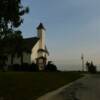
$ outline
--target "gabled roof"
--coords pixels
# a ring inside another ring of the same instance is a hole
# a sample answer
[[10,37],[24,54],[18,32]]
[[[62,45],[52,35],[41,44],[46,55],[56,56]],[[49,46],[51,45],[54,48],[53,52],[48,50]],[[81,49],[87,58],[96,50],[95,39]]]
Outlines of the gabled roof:
[[[17,52],[18,53],[22,52],[20,51],[24,52],[31,53],[32,48],[34,47],[39,40],[39,38],[37,37],[32,37],[28,38],[24,38],[21,42],[17,40],[16,39],[14,43],[10,42],[12,41],[7,40],[2,43],[4,50],[2,50],[6,53],[4,54],[9,54]],[[38,52],[41,51],[47,53],[49,56],[49,53],[47,48],[45,45],[45,50],[41,49],[38,50]],[[15,42],[16,42],[16,43],[15,44]]]
[[30,38],[25,38],[23,41],[23,47],[24,51],[31,52],[32,49],[38,41],[40,39],[36,37],[32,37]]
[[39,39],[40,38],[34,37],[30,37],[32,38],[24,38],[20,44],[19,45],[19,40],[17,43],[11,44],[11,42],[10,41],[6,41],[5,45],[3,46],[4,48],[4,52],[8,54],[12,52],[10,51],[14,52],[15,49],[18,53],[18,50],[20,53],[20,49],[26,52],[31,53],[32,48],[35,46]]
[[37,28],[38,29],[44,29],[45,31],[45,29],[42,23],[41,22]]

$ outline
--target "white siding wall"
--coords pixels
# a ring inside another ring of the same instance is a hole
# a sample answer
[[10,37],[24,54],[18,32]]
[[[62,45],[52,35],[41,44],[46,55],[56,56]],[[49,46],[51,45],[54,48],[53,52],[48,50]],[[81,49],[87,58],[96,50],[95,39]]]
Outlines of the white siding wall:
[[[30,64],[31,62],[31,54],[29,53],[25,53],[24,51],[23,56],[23,63],[27,63]],[[18,58],[16,54],[13,60],[13,64],[21,64],[21,61],[19,56]],[[11,55],[8,55],[8,61],[6,61],[7,66],[8,65],[11,65]]]
[[21,58],[16,55],[13,60],[13,64],[21,64],[20,59]]
[[45,49],[45,30],[43,29],[39,29],[38,31],[37,29],[38,35],[39,39],[40,37],[39,49]]
[[38,53],[37,52],[39,48],[39,40],[33,48],[32,47],[31,59],[31,63],[34,62],[36,61],[34,60],[38,57]]
[[31,54],[29,53],[23,53],[23,62],[26,63],[30,64],[31,62]]
[[11,55],[8,55],[8,60],[6,62],[7,65],[11,65]]
[[[23,63],[27,63],[30,64],[31,62],[31,54],[29,53],[25,53],[24,51],[23,56]],[[13,64],[21,64],[21,58],[19,57],[17,57],[17,54],[14,58]]]
[[[18,58],[16,54],[15,57],[13,59],[13,64],[22,64],[20,63],[20,59],[19,56]],[[11,65],[11,55],[8,55],[8,60],[6,62],[7,65]]]

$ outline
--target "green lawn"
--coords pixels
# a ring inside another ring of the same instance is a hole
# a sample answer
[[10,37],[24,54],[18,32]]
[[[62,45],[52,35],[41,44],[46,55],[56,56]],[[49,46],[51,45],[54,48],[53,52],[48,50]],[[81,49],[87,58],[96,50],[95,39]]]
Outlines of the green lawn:
[[49,91],[51,91],[60,87],[82,76],[79,72],[0,72],[0,97],[3,97],[4,99],[5,100],[33,100]]

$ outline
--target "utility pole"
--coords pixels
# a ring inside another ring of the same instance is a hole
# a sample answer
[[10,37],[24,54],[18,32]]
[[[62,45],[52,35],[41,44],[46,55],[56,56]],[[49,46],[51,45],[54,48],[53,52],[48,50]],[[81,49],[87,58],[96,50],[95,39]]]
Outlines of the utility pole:
[[85,55],[81,54],[82,66],[82,71],[84,71],[84,56]]

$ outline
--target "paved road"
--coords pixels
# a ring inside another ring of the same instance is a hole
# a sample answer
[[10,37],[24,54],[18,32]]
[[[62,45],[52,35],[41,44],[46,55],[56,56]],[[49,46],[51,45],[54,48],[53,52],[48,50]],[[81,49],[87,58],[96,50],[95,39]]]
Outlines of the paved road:
[[66,86],[58,90],[47,94],[38,99],[39,100],[100,100],[100,75],[87,75],[86,77],[77,81],[73,83],[68,86]]

